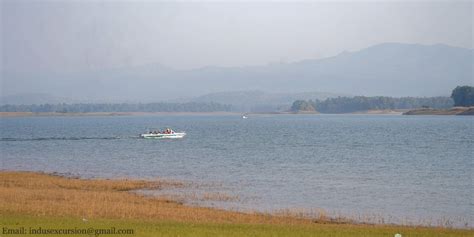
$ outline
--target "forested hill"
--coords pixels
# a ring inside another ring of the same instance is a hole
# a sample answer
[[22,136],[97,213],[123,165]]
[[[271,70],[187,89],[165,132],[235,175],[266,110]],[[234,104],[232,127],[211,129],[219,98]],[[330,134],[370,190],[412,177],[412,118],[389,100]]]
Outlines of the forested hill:
[[312,108],[321,113],[348,113],[360,111],[375,110],[411,109],[426,107],[439,109],[452,107],[454,104],[453,100],[449,97],[423,97],[419,98],[415,97],[405,97],[399,98],[378,96],[374,97],[357,96],[355,97],[345,97],[329,98],[325,100],[314,100],[305,101],[299,100],[294,102],[291,111],[303,111],[307,108]]
[[67,104],[63,103],[59,104],[21,105],[4,105],[0,106],[0,112],[48,112],[71,113],[103,112],[226,112],[231,111],[231,105],[227,105],[216,103],[200,103],[191,102],[187,103],[148,103],[144,104],[140,103],[134,104],[123,103],[119,104],[93,104],[89,103],[87,104],[83,103],[79,104]]

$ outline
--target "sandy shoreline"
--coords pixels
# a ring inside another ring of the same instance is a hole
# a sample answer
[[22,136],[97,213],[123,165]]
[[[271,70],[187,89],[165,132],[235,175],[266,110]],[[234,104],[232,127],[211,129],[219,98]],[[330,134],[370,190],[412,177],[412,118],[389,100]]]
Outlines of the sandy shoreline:
[[[0,117],[40,117],[57,116],[61,117],[88,116],[158,116],[168,115],[173,116],[173,115],[190,116],[240,116],[244,115],[251,116],[284,115],[332,115],[330,114],[321,113],[315,112],[102,112],[80,113],[64,113],[50,112],[46,113],[40,112],[41,113],[27,112],[0,112]],[[400,115],[409,110],[369,110],[367,111],[359,111],[348,113],[339,113],[342,114],[358,114],[381,115]]]
[[[178,115],[181,116],[240,116],[244,115],[251,116],[284,115],[335,115],[330,113],[308,112],[105,112],[71,113],[45,112],[0,112],[0,117],[46,117],[50,116],[52,117],[56,116],[60,117],[103,116],[167,116],[165,115],[174,116]],[[456,115],[468,111],[473,111],[474,108],[463,108],[455,107],[455,108],[443,110],[437,109],[416,109],[412,110],[406,109],[384,110],[370,110],[358,111],[347,113],[335,113],[339,115],[410,115]]]
[[80,113],[68,113],[46,112],[41,112],[37,113],[33,112],[0,112],[0,117],[45,117],[52,116],[67,117],[72,116],[70,117],[79,116],[142,116],[147,115],[151,116],[156,115],[217,115],[241,115],[241,113],[229,112],[102,112]]
[[453,107],[449,109],[436,109],[428,108],[416,109],[405,112],[403,115],[467,115],[474,115],[474,107]]

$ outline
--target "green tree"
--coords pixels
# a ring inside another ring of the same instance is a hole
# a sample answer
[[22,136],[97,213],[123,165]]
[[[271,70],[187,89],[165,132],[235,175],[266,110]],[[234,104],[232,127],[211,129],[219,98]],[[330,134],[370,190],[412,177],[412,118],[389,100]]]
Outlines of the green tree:
[[302,100],[296,100],[292,105],[291,110],[295,112],[302,111],[316,111],[312,104],[310,102]]
[[452,92],[451,97],[454,101],[454,106],[474,106],[474,87],[468,86],[457,86]]

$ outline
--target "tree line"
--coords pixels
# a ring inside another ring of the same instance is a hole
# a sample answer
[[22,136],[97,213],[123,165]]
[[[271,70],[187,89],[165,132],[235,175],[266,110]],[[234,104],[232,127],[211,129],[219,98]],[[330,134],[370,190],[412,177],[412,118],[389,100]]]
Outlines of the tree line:
[[453,100],[449,97],[403,97],[399,98],[378,96],[374,97],[358,96],[353,97],[344,97],[330,98],[323,100],[295,101],[290,109],[293,111],[311,111],[315,110],[322,113],[349,113],[358,111],[375,110],[398,109],[410,109],[426,107],[439,109],[452,107],[454,104]]
[[111,104],[105,103],[99,104],[87,103],[65,104],[67,103],[53,104],[47,104],[17,105],[11,105],[9,104],[0,106],[0,112],[47,112],[70,113],[104,112],[224,112],[231,111],[231,105],[228,105],[216,103],[204,103],[190,102],[188,103],[138,103],[134,104],[128,103],[119,103]]
[[457,86],[452,92],[451,97],[403,97],[399,98],[379,96],[371,97],[362,96],[329,98],[325,100],[312,100],[306,101],[302,100],[298,100],[294,102],[291,108],[292,111],[317,111],[323,113],[347,113],[359,111],[374,110],[397,109],[405,109],[426,108],[443,109],[450,108],[454,106],[474,106],[474,87],[470,86]]
[[474,106],[474,87],[468,86],[457,86],[452,92],[451,97],[454,101],[454,105],[457,106]]

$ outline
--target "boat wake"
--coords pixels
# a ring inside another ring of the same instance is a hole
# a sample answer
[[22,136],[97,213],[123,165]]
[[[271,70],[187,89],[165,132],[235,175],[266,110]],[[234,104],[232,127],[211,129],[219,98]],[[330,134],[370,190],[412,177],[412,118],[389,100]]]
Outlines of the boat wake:
[[139,138],[138,136],[134,136],[132,137],[48,137],[28,138],[0,138],[0,141],[4,142],[9,141],[49,141],[56,140],[60,141],[75,140],[113,140],[124,139]]

